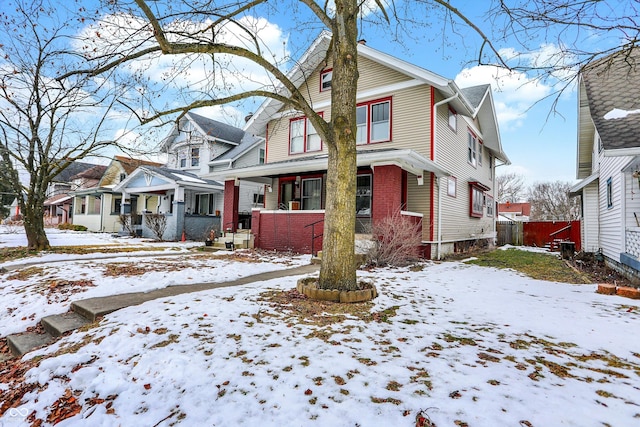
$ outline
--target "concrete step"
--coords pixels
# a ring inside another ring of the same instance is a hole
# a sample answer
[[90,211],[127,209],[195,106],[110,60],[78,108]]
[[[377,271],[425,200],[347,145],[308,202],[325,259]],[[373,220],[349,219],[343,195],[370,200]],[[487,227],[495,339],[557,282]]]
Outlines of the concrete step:
[[63,314],[47,316],[41,319],[40,323],[41,323],[46,331],[54,337],[58,337],[69,331],[71,331],[90,323],[88,319],[75,312],[68,312]]
[[32,332],[12,335],[7,336],[7,343],[12,354],[19,357],[35,349],[52,343],[54,340],[53,336],[48,333],[40,334]]

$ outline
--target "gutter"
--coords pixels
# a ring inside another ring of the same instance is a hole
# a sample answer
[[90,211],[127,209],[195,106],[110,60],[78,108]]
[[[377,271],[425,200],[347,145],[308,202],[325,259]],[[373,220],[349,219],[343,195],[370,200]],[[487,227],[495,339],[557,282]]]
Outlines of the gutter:
[[[436,164],[437,144],[437,107],[447,103],[459,97],[459,92],[456,91],[454,95],[450,97],[433,104],[432,113],[433,117],[432,124],[433,122],[432,143],[432,161]],[[442,178],[436,178],[436,185],[438,193],[438,214],[437,227],[437,257],[438,261],[441,257],[442,231],[442,217],[441,213],[442,209],[442,194],[440,182]]]

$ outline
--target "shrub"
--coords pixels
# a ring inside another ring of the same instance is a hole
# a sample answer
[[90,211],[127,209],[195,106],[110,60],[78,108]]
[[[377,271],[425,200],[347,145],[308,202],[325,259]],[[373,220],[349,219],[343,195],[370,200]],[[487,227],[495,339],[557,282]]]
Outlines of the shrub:
[[119,222],[120,222],[122,226],[124,231],[128,231],[126,232],[131,236],[135,236],[135,230],[133,224],[133,220],[132,215],[128,214],[120,214],[119,217]]
[[166,216],[163,214],[145,214],[144,218],[146,227],[150,229],[155,236],[157,240],[163,241],[163,237],[167,224]]
[[406,266],[419,259],[419,251],[422,240],[422,223],[414,221],[412,217],[403,216],[399,211],[395,214],[384,218],[373,225],[371,230],[372,236],[372,242],[366,254],[366,261],[368,265],[377,266]]
[[62,223],[58,225],[58,229],[64,230],[81,231],[87,231],[88,229],[86,226],[68,223]]

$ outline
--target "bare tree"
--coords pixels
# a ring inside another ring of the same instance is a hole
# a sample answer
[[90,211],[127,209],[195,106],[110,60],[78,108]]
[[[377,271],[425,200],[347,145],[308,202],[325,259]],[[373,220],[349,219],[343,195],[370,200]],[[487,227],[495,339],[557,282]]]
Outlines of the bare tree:
[[[18,201],[30,250],[40,250],[48,248],[49,244],[44,228],[44,204],[48,183],[73,162],[114,143],[100,137],[100,131],[110,107],[108,96],[99,94],[106,89],[84,76],[75,76],[60,81],[54,80],[58,73],[78,64],[78,57],[67,48],[69,22],[64,18],[62,9],[39,2],[17,0],[4,6],[12,13],[0,14],[0,45],[3,61],[0,65],[0,158],[5,166],[3,176]],[[27,177],[21,179],[20,171],[25,171]]]
[[580,204],[578,198],[569,198],[569,191],[572,185],[567,182],[553,181],[555,182],[542,182],[534,184],[529,191],[529,201],[531,205],[531,212],[530,219],[535,221],[548,220],[575,220],[579,218],[580,212]]
[[[554,3],[546,0],[518,1],[516,6],[507,6],[501,1],[494,1],[489,35],[467,17],[463,11],[445,0],[418,0],[411,2],[388,0],[336,0],[332,2],[305,0],[271,2],[256,0],[250,2],[198,0],[149,1],[145,0],[124,0],[116,2],[104,0],[105,5],[112,8],[113,23],[124,42],[118,45],[99,43],[99,49],[87,50],[85,57],[90,63],[89,75],[97,75],[131,63],[144,64],[146,60],[162,57],[181,58],[190,65],[198,61],[207,72],[202,81],[212,81],[199,87],[195,99],[182,94],[182,105],[157,105],[158,90],[142,90],[136,103],[129,103],[131,110],[139,111],[142,122],[150,122],[168,115],[182,115],[194,108],[227,104],[250,98],[272,98],[307,117],[328,148],[328,163],[323,255],[319,288],[353,289],[357,286],[353,251],[355,236],[356,123],[355,116],[358,70],[357,42],[360,28],[378,29],[396,40],[415,34],[410,28],[419,27],[423,33],[426,22],[439,23],[444,31],[431,29],[432,34],[451,34],[467,42],[472,39],[478,42],[473,62],[523,70],[538,70],[542,76],[566,72],[565,78],[571,79],[572,66],[584,60],[584,54],[571,64],[570,55],[562,55],[562,60],[517,62],[518,56],[502,56],[493,41],[516,37],[524,45],[538,39],[544,27],[536,24],[530,30],[536,37],[527,37],[527,8],[543,10],[550,14],[544,25],[553,23]],[[285,14],[298,23],[304,20],[306,25],[297,27],[296,31],[329,29],[332,39],[327,59],[333,66],[330,118],[325,119],[309,104],[305,87],[289,79],[285,69],[288,64],[273,60],[277,55],[265,48],[256,19],[261,14]],[[235,87],[236,91],[225,92],[224,69],[233,68],[237,59],[248,60],[266,71],[272,83],[258,85],[253,88]],[[581,3],[601,3],[569,1],[560,8],[579,13],[575,20],[578,24],[599,18],[600,9],[578,8]],[[182,65],[175,61],[163,76],[163,85],[174,79]],[[229,43],[225,38],[232,27],[242,35],[242,43]],[[599,20],[602,33],[618,27],[613,21]],[[144,65],[132,72],[141,84],[145,83]],[[97,25],[92,31],[99,33],[103,29]],[[557,21],[568,26],[573,22]],[[551,33],[553,25],[546,28]]]
[[497,200],[499,203],[514,202],[518,202],[525,198],[526,194],[526,190],[524,182],[524,177],[513,172],[509,172],[496,177],[497,195]]

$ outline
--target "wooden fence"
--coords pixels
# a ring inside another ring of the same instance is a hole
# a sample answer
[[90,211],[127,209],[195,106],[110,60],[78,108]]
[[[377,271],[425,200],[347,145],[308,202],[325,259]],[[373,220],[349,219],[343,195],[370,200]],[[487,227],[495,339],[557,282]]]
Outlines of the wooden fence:
[[497,245],[501,246],[509,244],[515,246],[519,246],[523,245],[523,222],[499,221],[496,223],[497,235]]
[[499,221],[496,224],[498,246],[509,244],[516,246],[521,245],[527,246],[548,247],[558,250],[560,249],[553,244],[562,241],[570,241],[575,243],[575,247],[577,251],[581,251],[580,221],[541,221],[521,222]]

